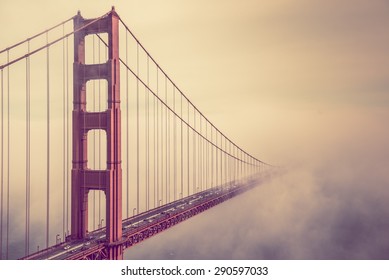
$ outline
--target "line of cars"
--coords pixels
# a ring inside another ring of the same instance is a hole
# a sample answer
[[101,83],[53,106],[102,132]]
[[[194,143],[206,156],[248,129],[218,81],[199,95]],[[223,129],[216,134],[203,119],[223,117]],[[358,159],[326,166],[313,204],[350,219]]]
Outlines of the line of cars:
[[[205,198],[214,195],[218,195],[224,191],[220,190],[208,190],[201,194],[197,194],[187,198],[183,200],[177,205],[172,206],[171,208],[165,209],[162,211],[140,220],[134,221],[127,223],[122,226],[122,230],[135,229],[146,225],[160,219],[165,218],[167,216],[174,215],[175,212],[179,212],[184,209],[195,204],[196,202],[200,202]],[[75,253],[80,250],[87,250],[90,246],[93,239],[96,243],[105,242],[105,234],[104,230],[102,230],[90,235],[88,235],[82,243],[77,243],[72,246],[69,244],[64,246],[62,250],[68,251],[71,253]],[[232,187],[227,187],[225,190],[227,191],[238,186],[234,186]]]

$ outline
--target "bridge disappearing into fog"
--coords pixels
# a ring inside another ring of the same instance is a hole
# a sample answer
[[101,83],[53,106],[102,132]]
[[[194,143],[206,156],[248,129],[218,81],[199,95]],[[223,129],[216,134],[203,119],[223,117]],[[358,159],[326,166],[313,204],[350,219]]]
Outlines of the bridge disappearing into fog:
[[0,259],[122,259],[124,250],[166,229],[254,187],[271,172],[271,166],[247,153],[220,131],[187,97],[159,65],[113,9],[99,18],[84,19],[80,13],[42,32],[0,51],[1,99],[0,109],[1,125],[1,140]]

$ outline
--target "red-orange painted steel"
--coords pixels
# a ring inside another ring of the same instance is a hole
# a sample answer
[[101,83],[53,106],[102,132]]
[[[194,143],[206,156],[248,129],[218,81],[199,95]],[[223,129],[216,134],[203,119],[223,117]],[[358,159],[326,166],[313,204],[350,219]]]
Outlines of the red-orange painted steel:
[[[88,226],[88,193],[91,189],[104,191],[106,199],[106,221],[107,251],[109,259],[123,259],[123,250],[120,242],[122,238],[122,180],[121,157],[121,130],[119,52],[119,17],[113,8],[110,13],[98,20],[90,19],[84,19],[79,13],[74,19],[74,30],[78,30],[84,26],[89,25],[74,34],[74,60],[73,135],[73,161],[72,174],[71,235],[73,239],[82,239],[86,237]],[[107,169],[103,171],[91,170],[87,168],[87,132],[92,129],[102,129],[106,131],[107,141]],[[87,112],[86,107],[86,82],[93,79],[105,79],[108,83],[108,103],[107,110],[102,112]],[[108,59],[106,63],[91,65],[85,64],[85,37],[89,34],[108,33]]]
[[[141,226],[131,233],[125,233],[122,239],[121,243],[123,247],[123,250],[127,249],[143,241],[184,221],[234,197],[255,187],[260,181],[254,180],[234,190],[192,206],[173,215],[167,215],[146,226]],[[68,256],[67,260],[85,260],[104,259],[108,259],[108,251],[109,249],[101,244],[96,244],[96,245],[85,250]]]

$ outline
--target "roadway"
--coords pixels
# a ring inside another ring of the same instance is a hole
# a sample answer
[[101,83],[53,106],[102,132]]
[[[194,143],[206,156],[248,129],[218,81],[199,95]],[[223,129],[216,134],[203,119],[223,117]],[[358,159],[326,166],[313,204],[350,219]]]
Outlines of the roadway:
[[[205,203],[232,192],[234,192],[238,189],[247,189],[248,184],[236,185],[231,184],[227,186],[212,188],[172,202],[123,220],[122,225],[123,236],[129,236],[147,227],[151,224],[157,223],[159,220],[163,220],[167,217],[173,216],[192,208],[197,205]],[[48,249],[33,254],[24,258],[25,259],[53,259],[55,260],[68,259],[75,255],[92,250],[96,250],[105,246],[106,242],[106,229],[104,228],[98,229],[89,233],[85,239],[81,240],[72,240],[54,246]]]

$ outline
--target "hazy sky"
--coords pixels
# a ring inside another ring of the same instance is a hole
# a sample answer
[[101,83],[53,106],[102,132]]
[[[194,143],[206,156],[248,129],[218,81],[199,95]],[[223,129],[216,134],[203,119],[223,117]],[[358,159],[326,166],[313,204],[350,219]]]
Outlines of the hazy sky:
[[[267,161],[284,163],[283,150],[296,146],[301,139],[298,132],[304,127],[309,131],[318,127],[318,121],[336,117],[347,118],[349,113],[364,114],[386,112],[389,104],[388,91],[389,56],[387,51],[389,36],[387,32],[389,5],[387,0],[364,1],[360,0],[332,1],[239,1],[235,0],[219,1],[43,1],[17,1],[1,1],[0,20],[2,25],[0,48],[27,37],[73,15],[79,10],[86,17],[95,17],[104,13],[114,5],[119,14],[164,69],[200,109],[225,133],[244,148]],[[270,143],[282,152],[271,151]]]
[[[75,14],[79,9],[84,17],[95,17],[105,13],[114,5],[118,13],[162,67],[193,102],[216,126],[245,150],[264,161],[289,167],[289,173],[271,183],[263,185],[251,195],[245,195],[210,211],[208,218],[198,217],[177,227],[175,234],[168,232],[135,248],[133,257],[150,258],[241,258],[389,258],[387,237],[389,211],[384,202],[388,200],[388,147],[389,133],[385,124],[389,116],[389,0],[296,0],[258,1],[254,0],[138,1],[36,1],[0,0],[0,50]],[[232,214],[237,207],[241,209],[236,216]],[[203,227],[209,228],[211,233],[207,234]],[[248,240],[240,244],[236,240]],[[217,243],[219,235],[224,237]],[[193,243],[203,245],[191,247]]]

